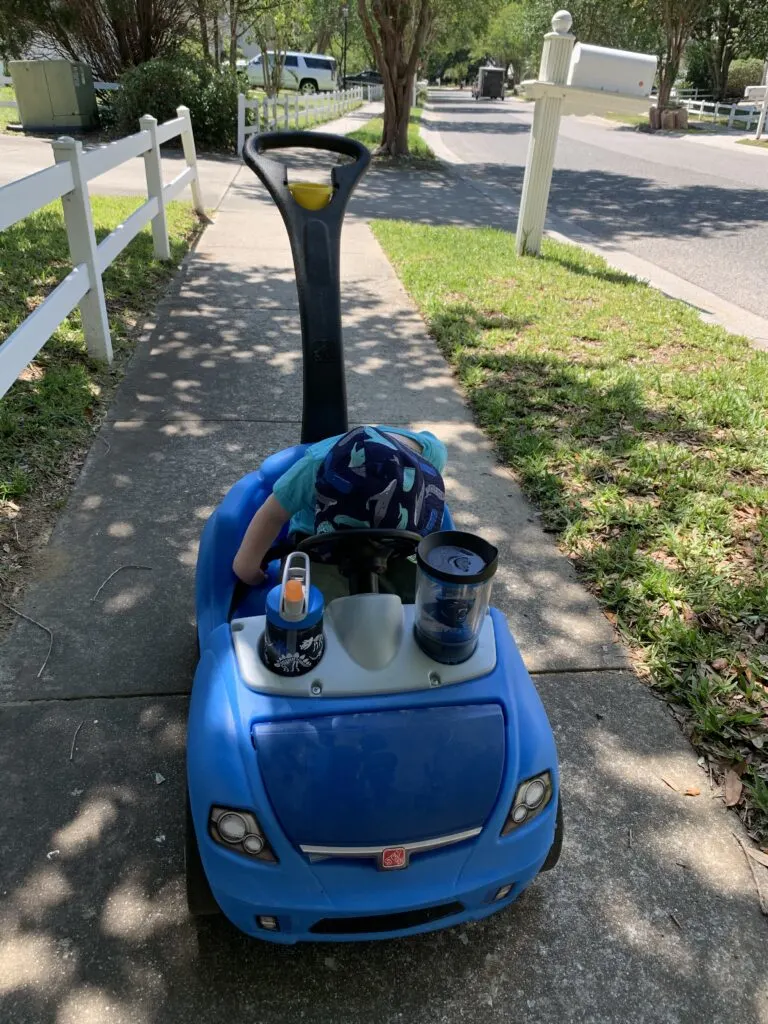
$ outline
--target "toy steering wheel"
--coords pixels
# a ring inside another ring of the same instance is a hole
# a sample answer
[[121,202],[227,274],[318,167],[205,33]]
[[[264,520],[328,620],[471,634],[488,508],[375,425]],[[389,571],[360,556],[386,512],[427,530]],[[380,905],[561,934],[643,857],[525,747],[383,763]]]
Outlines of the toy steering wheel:
[[[307,553],[311,557],[320,558],[320,551],[339,549],[338,556],[340,561],[347,558],[358,559],[373,554],[376,560],[383,558],[382,572],[388,558],[393,555],[406,557],[414,553],[422,539],[420,534],[410,531],[391,529],[368,528],[370,529],[348,529],[314,535],[305,539],[299,543],[297,550]],[[332,557],[323,560],[333,562],[337,561]]]
[[298,550],[307,553],[311,559],[324,561],[337,565],[341,574],[348,580],[351,594],[378,593],[380,578],[386,573],[390,557],[408,557],[414,553],[423,538],[417,533],[403,530],[370,528],[366,529],[350,529],[318,534],[307,538],[298,545]]

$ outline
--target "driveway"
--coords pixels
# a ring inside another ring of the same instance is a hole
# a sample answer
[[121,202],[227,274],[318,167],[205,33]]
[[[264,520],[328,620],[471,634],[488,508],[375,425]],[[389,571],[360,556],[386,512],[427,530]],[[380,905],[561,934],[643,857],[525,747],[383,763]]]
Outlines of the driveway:
[[[0,135],[0,186],[40,170],[54,163],[52,148],[50,140],[28,138],[24,136]],[[198,163],[205,206],[216,209],[242,163],[236,156],[198,155]],[[111,171],[91,181],[88,187],[93,194],[123,195],[146,194],[146,181],[143,158],[139,157],[127,161]],[[162,160],[164,181],[169,182],[184,169],[184,159],[180,151],[163,152]]]

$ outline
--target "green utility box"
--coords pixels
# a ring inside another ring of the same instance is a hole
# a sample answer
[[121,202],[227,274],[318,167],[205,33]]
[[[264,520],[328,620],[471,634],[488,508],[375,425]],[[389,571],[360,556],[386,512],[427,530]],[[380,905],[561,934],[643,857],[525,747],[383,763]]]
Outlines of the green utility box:
[[7,62],[13,83],[21,122],[25,129],[45,131],[84,130],[95,128],[97,124],[97,112],[95,92],[91,72],[85,64],[61,59],[47,60],[24,60]]

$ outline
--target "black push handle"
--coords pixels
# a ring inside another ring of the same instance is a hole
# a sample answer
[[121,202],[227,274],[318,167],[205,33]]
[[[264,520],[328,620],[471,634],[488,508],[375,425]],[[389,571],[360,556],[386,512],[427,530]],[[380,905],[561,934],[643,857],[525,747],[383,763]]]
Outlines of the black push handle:
[[349,137],[317,132],[294,131],[251,134],[246,144],[246,150],[256,156],[271,150],[293,148],[309,148],[332,152],[348,156],[367,165],[370,159],[370,152],[364,145]]
[[[341,320],[340,279],[340,236],[345,211],[353,190],[370,163],[370,152],[365,146],[347,137],[315,132],[294,131],[250,135],[245,145],[244,160],[268,189],[284,220],[292,248],[298,293],[303,345],[303,388],[302,443],[311,443],[348,431]],[[354,163],[334,166],[331,171],[332,195],[328,204],[317,211],[301,207],[290,192],[286,166],[265,155],[274,150],[288,150],[297,148],[318,150],[351,157]]]

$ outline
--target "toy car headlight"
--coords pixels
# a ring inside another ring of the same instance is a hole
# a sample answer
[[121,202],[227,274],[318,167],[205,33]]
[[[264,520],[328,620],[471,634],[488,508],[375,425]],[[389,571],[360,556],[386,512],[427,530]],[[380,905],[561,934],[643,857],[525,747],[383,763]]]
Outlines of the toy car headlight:
[[541,813],[549,803],[552,797],[553,789],[550,771],[546,771],[523,782],[518,786],[513,803],[500,834],[504,836]]
[[209,820],[209,832],[213,840],[224,847],[254,859],[274,863],[278,860],[256,818],[251,812],[215,806],[211,808]]

